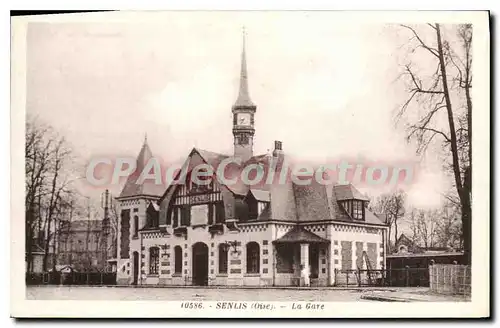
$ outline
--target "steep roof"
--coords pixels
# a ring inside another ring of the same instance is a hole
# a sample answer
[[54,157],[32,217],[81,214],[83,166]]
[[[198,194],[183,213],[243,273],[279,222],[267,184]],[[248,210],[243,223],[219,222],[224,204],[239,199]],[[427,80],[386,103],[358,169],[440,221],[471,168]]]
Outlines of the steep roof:
[[197,152],[203,159],[205,162],[215,168],[225,159],[230,157],[231,156],[227,155],[210,151],[198,148],[193,148],[193,151]]
[[[266,184],[265,180],[261,183],[250,186],[246,184],[240,179],[236,179],[236,183],[224,186],[237,197],[235,207],[241,210],[243,198],[250,195],[260,201],[270,201],[270,206],[261,213],[258,220],[269,219],[280,221],[294,222],[333,221],[361,224],[384,225],[383,221],[379,219],[376,215],[365,208],[365,221],[354,220],[339,203],[340,200],[351,199],[369,200],[352,185],[323,185],[312,179],[312,183],[304,186],[293,183],[288,177],[284,183],[278,183]],[[252,157],[240,166],[236,166],[230,170],[225,172],[226,178],[231,179],[238,177],[245,164],[261,164],[264,170],[269,171],[271,164],[269,155],[258,155]],[[190,153],[198,153],[204,162],[216,169],[222,161],[231,156],[195,148]]]
[[301,185],[293,184],[293,188],[297,210],[297,216],[300,221],[311,221],[328,220],[332,218],[328,202],[326,187],[316,182],[312,178],[311,184],[307,185]]
[[[343,222],[360,223],[365,223],[377,225],[383,225],[383,222],[374,214],[365,207],[365,220],[363,221],[353,219],[338,202],[345,199],[338,199],[336,190],[338,186],[334,185],[323,185],[317,182],[313,179],[309,185],[301,186],[293,184],[294,195],[297,206],[297,216],[299,221],[312,221],[331,220]],[[351,185],[350,188],[353,195],[361,194]]]
[[300,226],[297,226],[280,238],[274,241],[273,243],[318,243],[325,244],[330,243],[330,241],[319,236],[307,230]]
[[373,224],[385,224],[385,222],[383,218],[381,218],[367,208],[365,208],[365,222]]
[[345,185],[335,185],[334,189],[337,200],[341,201],[342,200],[347,200],[354,199],[358,200],[369,201],[369,199],[358,191],[352,184],[347,184]]
[[270,192],[265,190],[255,189],[251,189],[249,192],[257,201],[268,202],[270,201]]
[[147,138],[145,138],[143,145],[136,160],[136,168],[134,172],[130,175],[129,175],[123,188],[119,196],[120,198],[125,197],[139,196],[143,195],[152,196],[158,197],[162,195],[165,190],[165,186],[162,184],[157,184],[151,179],[147,179],[141,183],[137,183],[141,173],[144,169],[148,163],[153,157],[151,150],[147,142]]
[[[241,174],[242,169],[245,165],[252,164],[262,164],[265,169],[268,169],[269,165],[267,155],[256,155],[249,159],[240,166],[236,166],[227,165],[232,169],[225,172],[226,176],[225,177],[230,180],[236,178],[236,183],[225,186],[233,193],[242,196],[246,196],[250,189],[255,190],[270,190],[266,184],[260,184],[253,186],[246,185],[242,180],[238,178]],[[191,154],[194,152],[198,153],[206,163],[216,170],[222,161],[232,156],[227,155],[197,148],[193,148]]]

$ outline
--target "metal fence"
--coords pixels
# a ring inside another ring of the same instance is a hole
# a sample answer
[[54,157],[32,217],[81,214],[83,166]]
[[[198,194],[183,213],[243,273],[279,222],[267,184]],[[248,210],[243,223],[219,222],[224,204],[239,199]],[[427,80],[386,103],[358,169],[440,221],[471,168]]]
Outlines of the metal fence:
[[335,286],[378,286],[401,287],[429,287],[429,270],[426,268],[400,268],[402,269],[372,270],[343,270],[335,269],[334,274]]
[[112,285],[116,284],[116,273],[102,272],[73,272],[69,273],[51,272],[46,272],[44,273],[26,273],[26,284],[29,285]]
[[430,289],[431,291],[436,293],[469,296],[471,295],[471,266],[454,264],[435,264],[430,266],[429,265]]

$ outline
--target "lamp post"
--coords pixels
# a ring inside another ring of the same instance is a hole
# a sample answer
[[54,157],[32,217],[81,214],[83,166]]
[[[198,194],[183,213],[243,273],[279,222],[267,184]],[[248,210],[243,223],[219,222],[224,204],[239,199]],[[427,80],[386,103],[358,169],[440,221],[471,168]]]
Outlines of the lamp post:
[[162,244],[164,245],[160,245],[160,247],[162,250],[163,251],[162,255],[164,258],[167,254],[167,244]]
[[232,246],[233,250],[232,252],[233,254],[238,253],[238,248],[237,250],[238,242],[239,241],[235,240],[233,241],[226,241],[225,243],[226,247],[231,248]]

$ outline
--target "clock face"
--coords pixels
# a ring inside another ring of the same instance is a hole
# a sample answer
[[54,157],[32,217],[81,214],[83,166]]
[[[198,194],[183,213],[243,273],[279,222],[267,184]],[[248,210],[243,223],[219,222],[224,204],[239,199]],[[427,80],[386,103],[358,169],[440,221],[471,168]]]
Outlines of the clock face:
[[237,123],[238,125],[242,125],[246,126],[251,124],[251,118],[249,113],[239,113],[237,119]]

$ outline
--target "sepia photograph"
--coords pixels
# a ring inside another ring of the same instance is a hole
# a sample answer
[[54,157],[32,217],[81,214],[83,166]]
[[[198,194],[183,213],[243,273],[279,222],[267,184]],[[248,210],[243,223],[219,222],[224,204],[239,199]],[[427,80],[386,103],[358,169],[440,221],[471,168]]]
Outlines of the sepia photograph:
[[489,317],[490,141],[489,12],[181,11],[119,11],[11,17],[12,154],[11,315],[15,317],[67,316],[74,317],[390,317],[419,316]]

